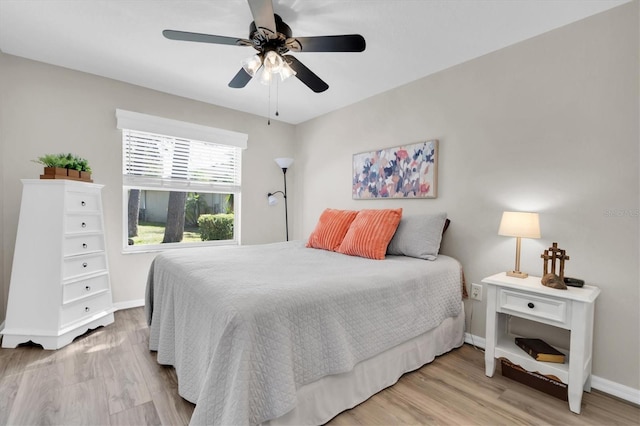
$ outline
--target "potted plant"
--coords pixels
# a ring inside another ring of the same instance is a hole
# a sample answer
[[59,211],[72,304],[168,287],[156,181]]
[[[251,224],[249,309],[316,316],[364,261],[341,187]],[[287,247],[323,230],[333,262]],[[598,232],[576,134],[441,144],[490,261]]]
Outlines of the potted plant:
[[77,161],[77,157],[70,153],[64,155],[62,159],[65,165],[64,166],[67,170],[67,174],[69,177],[79,179],[80,177],[80,172],[78,168]]
[[32,160],[35,162],[44,165],[44,174],[48,176],[67,176],[67,171],[64,163],[59,155],[51,154],[47,154],[40,157],[36,160]]
[[87,160],[83,158],[77,157],[77,163],[76,168],[80,171],[80,179],[90,181],[91,179],[91,171],[92,171],[89,165]]
[[86,159],[74,155],[70,153],[66,154],[62,153],[60,154],[47,154],[38,158],[35,162],[44,165],[44,175],[39,176],[42,179],[65,179],[80,180],[92,182],[91,177],[91,169]]

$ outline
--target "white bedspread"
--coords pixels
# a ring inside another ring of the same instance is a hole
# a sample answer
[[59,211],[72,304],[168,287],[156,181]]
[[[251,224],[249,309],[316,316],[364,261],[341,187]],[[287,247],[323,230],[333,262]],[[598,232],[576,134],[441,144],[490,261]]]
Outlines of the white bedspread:
[[146,306],[150,329],[150,349],[157,351],[158,363],[174,365],[178,376],[180,395],[197,405],[190,424],[253,425],[282,416],[295,406],[297,388],[327,375],[349,371],[357,363],[429,330],[460,312],[461,288],[461,267],[455,259],[441,255],[435,262],[400,256],[389,256],[384,260],[371,260],[322,250],[305,248],[301,241],[256,246],[212,247],[168,251],[156,257],[149,273]]

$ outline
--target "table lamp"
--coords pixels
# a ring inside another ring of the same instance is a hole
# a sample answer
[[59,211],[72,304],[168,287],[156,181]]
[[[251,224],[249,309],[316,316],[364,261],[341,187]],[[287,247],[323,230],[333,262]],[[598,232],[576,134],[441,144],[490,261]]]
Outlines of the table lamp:
[[498,233],[499,235],[506,236],[516,237],[516,251],[515,270],[506,272],[507,276],[522,278],[528,277],[528,274],[520,271],[521,238],[540,238],[540,234],[539,217],[538,213],[522,212],[511,212],[505,211],[503,213]]

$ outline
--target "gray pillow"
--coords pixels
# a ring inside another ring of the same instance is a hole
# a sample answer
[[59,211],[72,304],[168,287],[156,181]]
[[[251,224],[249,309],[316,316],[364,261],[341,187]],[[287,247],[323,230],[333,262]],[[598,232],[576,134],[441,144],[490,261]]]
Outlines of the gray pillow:
[[387,254],[392,255],[401,255],[434,261],[437,257],[447,216],[445,212],[435,214],[426,214],[410,216],[403,216],[396,231],[387,248]]

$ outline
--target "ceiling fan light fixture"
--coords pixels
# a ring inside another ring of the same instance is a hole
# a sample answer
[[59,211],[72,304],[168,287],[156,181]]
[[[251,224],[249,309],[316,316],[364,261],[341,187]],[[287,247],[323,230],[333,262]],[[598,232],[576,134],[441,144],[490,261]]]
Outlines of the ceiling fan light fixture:
[[279,73],[282,68],[284,61],[282,57],[276,52],[272,50],[270,50],[265,54],[264,61],[265,70],[272,74],[275,73]]
[[265,66],[260,71],[258,79],[261,84],[266,85],[270,85],[272,80],[272,75]]
[[286,60],[284,60],[283,63],[282,67],[279,73],[280,75],[281,81],[283,81],[290,77],[294,76],[297,74],[295,70],[288,64]]
[[243,60],[241,64],[243,69],[253,78],[262,65],[262,58],[257,54]]

